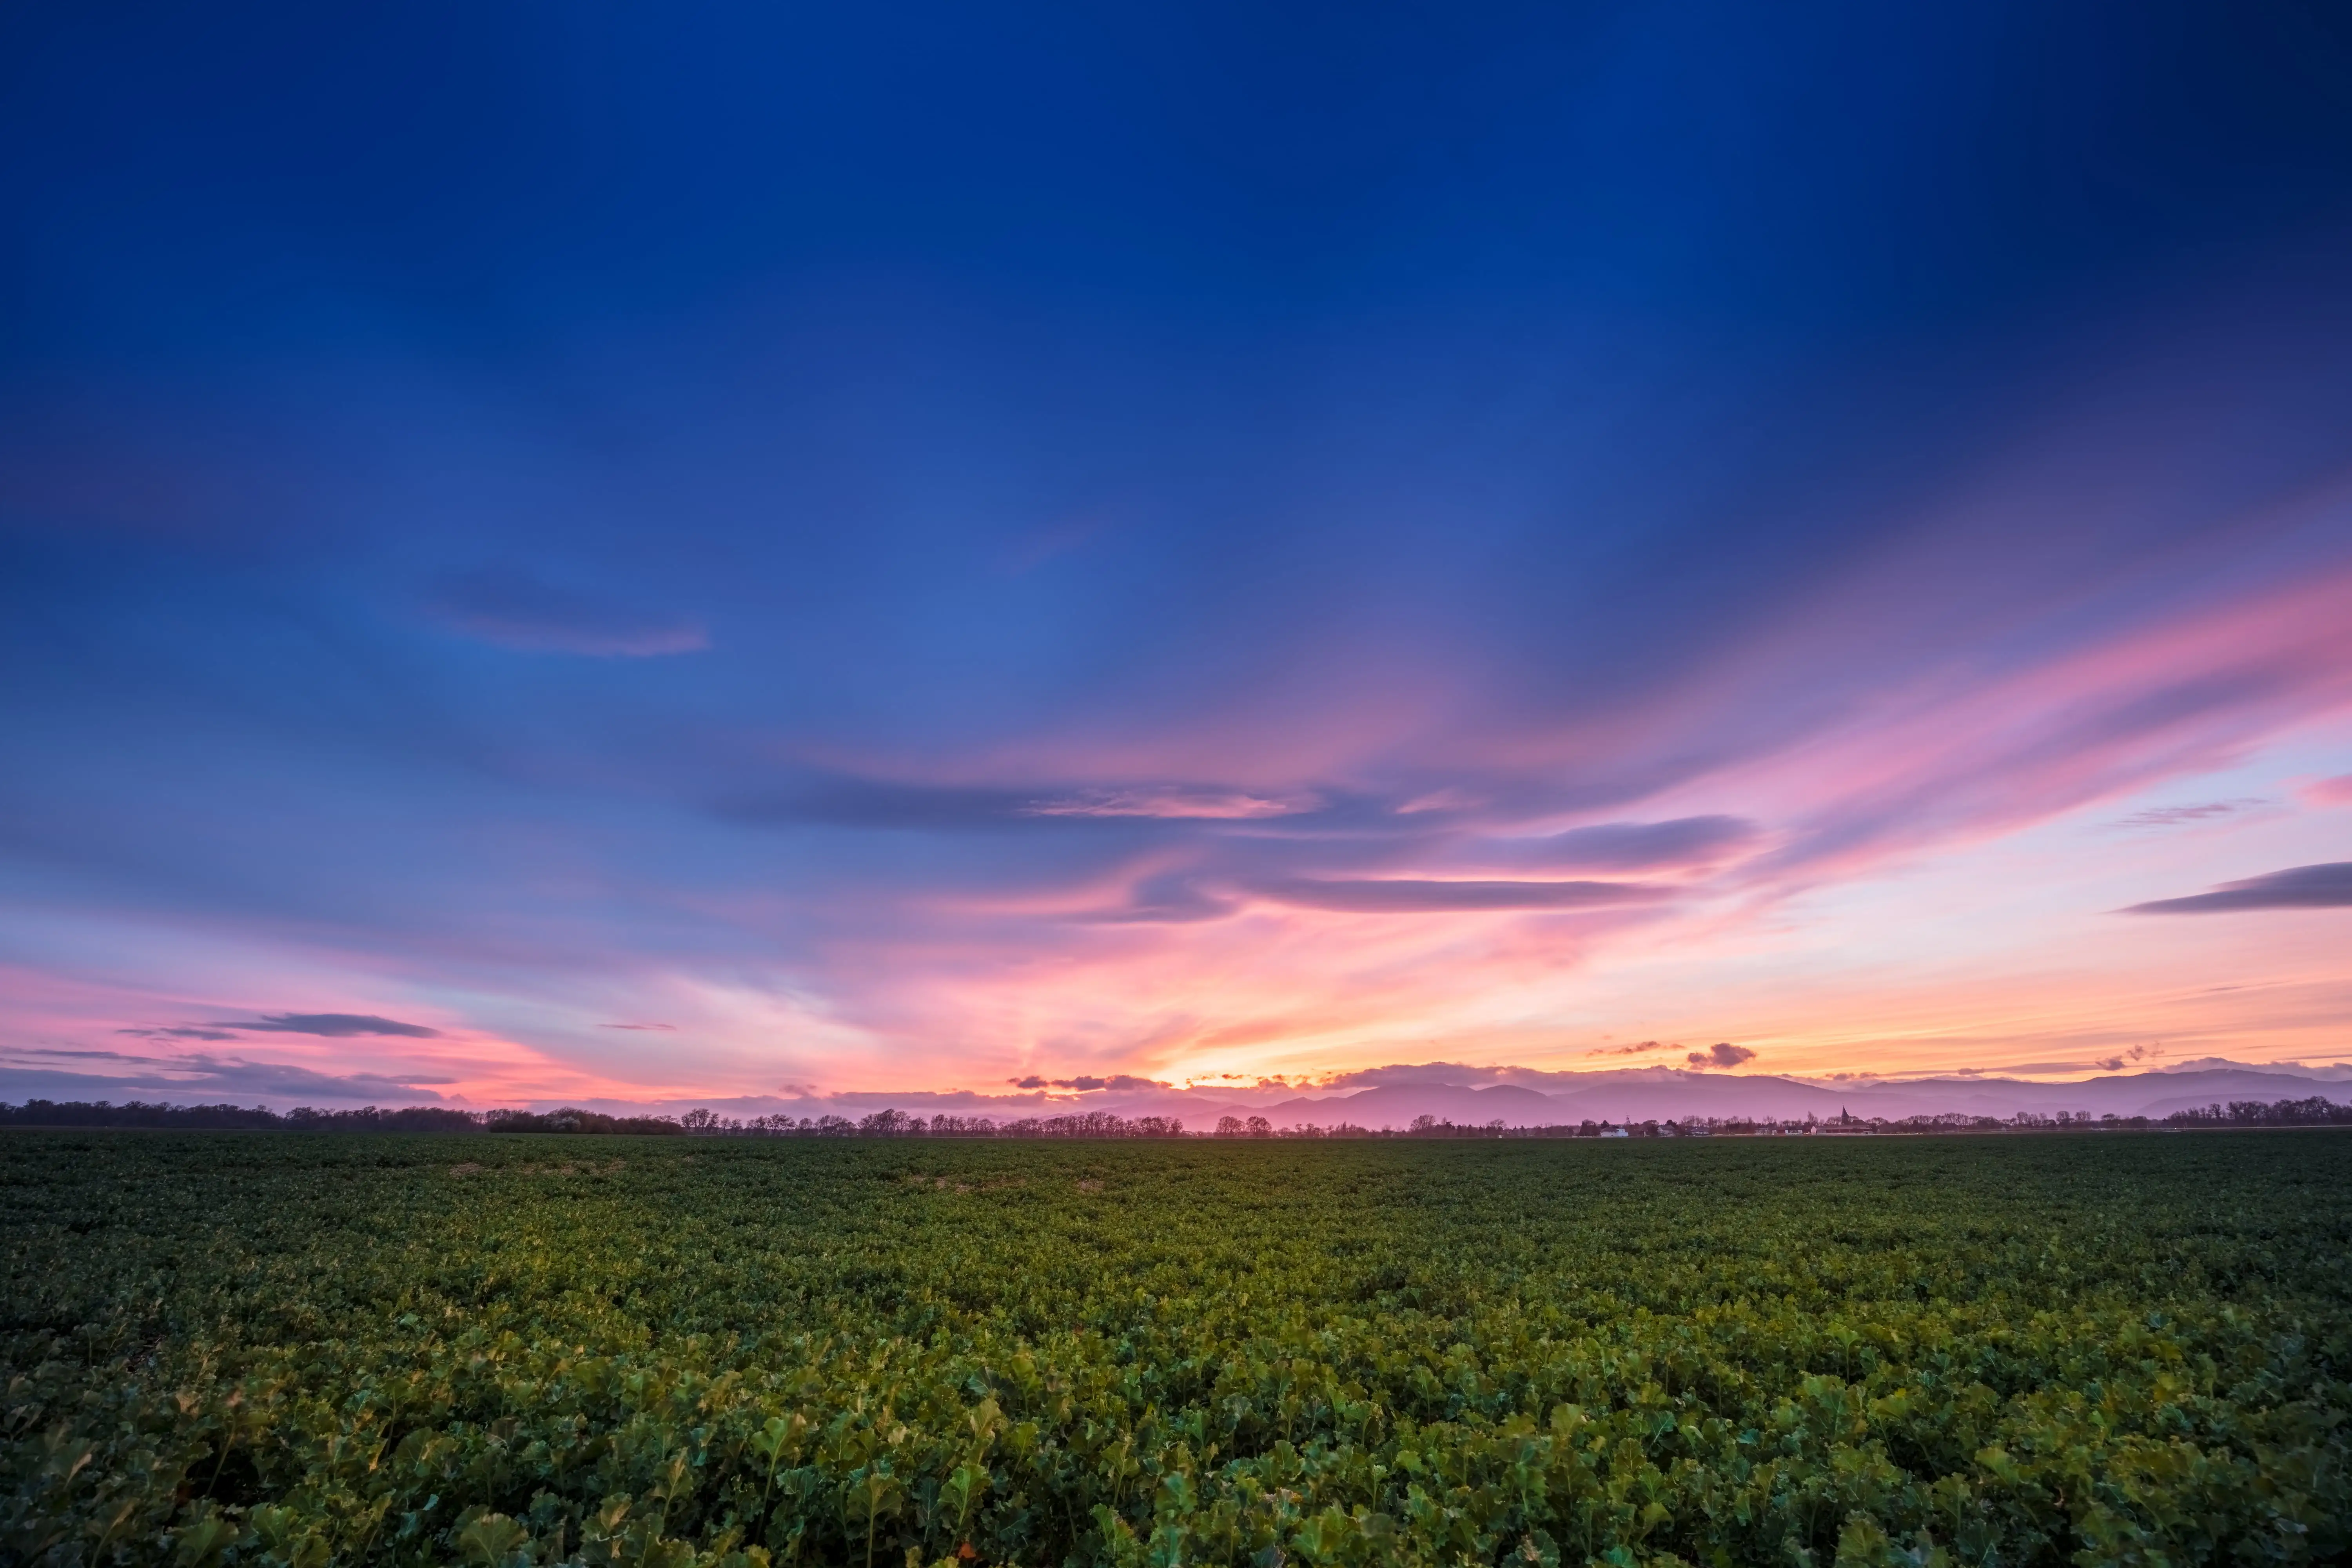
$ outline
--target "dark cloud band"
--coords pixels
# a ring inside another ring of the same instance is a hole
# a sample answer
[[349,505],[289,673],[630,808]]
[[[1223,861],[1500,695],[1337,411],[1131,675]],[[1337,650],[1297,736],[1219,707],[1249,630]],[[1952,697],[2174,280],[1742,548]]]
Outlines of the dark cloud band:
[[289,1014],[267,1015],[258,1019],[233,1021],[218,1026],[224,1028],[256,1032],[298,1034],[327,1037],[388,1037],[438,1038],[441,1032],[431,1027],[370,1015]]
[[2254,910],[2352,907],[2352,861],[2303,866],[2224,884],[2207,893],[2147,902],[2128,907],[2124,912],[2141,914],[2201,914]]

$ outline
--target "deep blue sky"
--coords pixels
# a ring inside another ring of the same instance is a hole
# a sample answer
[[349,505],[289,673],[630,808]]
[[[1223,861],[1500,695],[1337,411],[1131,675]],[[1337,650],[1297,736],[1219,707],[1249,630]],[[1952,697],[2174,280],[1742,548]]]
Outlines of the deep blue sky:
[[[1549,1059],[1635,1030],[1642,943],[1730,944],[1811,896],[2227,770],[2252,768],[2274,841],[2117,855],[2075,869],[2085,955],[2116,949],[2103,910],[2352,855],[2320,778],[2345,772],[2346,650],[2319,595],[2352,573],[2352,13],[2327,5],[785,7],[68,5],[0,13],[0,925],[14,1085],[73,1089],[84,1070],[259,1093],[306,1036],[218,1026],[277,1014],[430,1018],[515,1091],[1000,1079],[1012,1070],[1363,1066],[1408,1043]],[[1867,1019],[1810,1033],[1785,972],[1726,956],[1692,1028],[1773,1038],[1812,1065],[1876,1065]],[[384,1085],[489,1082],[389,1037],[322,1034],[301,1070]],[[1970,1059],[2074,1049],[2067,1029],[1947,1017]],[[131,1028],[209,1029],[207,1067],[165,1069]],[[2306,1036],[2241,1019],[2210,1032],[2246,1051],[2310,1049]]]

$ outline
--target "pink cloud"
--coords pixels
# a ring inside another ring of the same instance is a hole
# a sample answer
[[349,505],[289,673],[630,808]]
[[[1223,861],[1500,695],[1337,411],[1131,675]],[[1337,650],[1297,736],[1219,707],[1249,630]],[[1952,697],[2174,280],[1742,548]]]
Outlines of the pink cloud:
[[1034,816],[1135,817],[1177,820],[1247,821],[1286,816],[1312,809],[1317,803],[1311,795],[1281,798],[1254,795],[1246,792],[1172,786],[1095,789],[1062,797],[1042,799],[1019,807],[1021,814]]

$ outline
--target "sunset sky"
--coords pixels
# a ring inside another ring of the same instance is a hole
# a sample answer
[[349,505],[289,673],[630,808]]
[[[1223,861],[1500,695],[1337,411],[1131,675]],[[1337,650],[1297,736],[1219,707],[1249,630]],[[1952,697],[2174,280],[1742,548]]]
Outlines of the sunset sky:
[[1004,1087],[1024,1077],[1238,1081],[1440,1059],[1564,1070],[1684,1061],[1721,1040],[1746,1071],[2084,1075],[2132,1064],[2352,1060],[2352,31],[2344,8],[2284,5],[1135,6],[125,6],[34,2],[0,12],[0,1098],[526,1101]]

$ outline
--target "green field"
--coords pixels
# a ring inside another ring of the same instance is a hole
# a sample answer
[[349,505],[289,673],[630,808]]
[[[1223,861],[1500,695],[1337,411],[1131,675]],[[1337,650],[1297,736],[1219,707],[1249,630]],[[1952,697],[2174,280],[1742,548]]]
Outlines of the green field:
[[4,1562],[665,1563],[1629,1563],[2335,1562],[2352,1554],[2352,1135],[2327,1132],[1857,1141],[1087,1143],[15,1132],[0,1136],[0,1247],[5,1247]]

